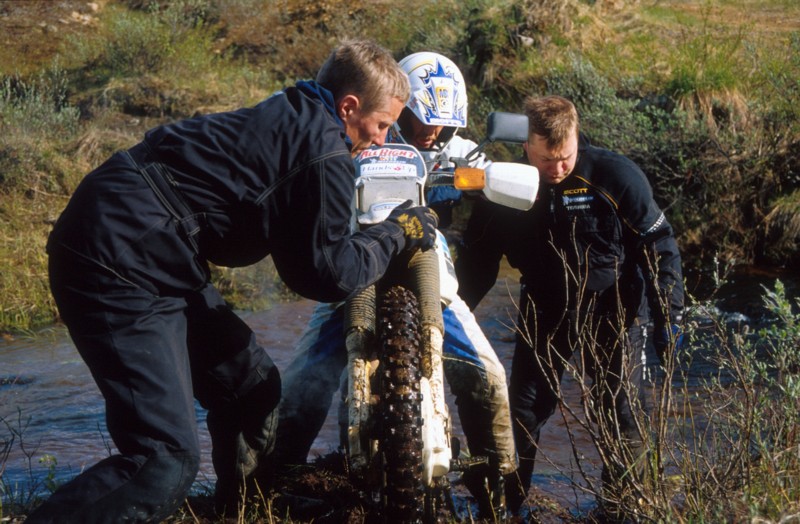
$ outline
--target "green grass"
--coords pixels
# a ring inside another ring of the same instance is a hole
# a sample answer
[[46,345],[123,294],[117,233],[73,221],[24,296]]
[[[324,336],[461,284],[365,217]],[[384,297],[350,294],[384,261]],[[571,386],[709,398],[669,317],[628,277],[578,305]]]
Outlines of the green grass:
[[[479,137],[485,115],[494,110],[520,111],[525,96],[553,91],[576,99],[586,132],[601,144],[629,155],[643,167],[677,230],[687,264],[701,266],[718,253],[746,261],[756,259],[766,233],[763,218],[783,194],[797,186],[800,91],[800,26],[792,32],[791,20],[800,21],[797,4],[784,0],[683,2],[672,0],[620,6],[581,0],[512,2],[483,0],[418,2],[412,12],[381,1],[354,7],[335,0],[314,4],[291,0],[280,8],[269,2],[241,0],[222,7],[211,0],[182,0],[131,9],[131,3],[111,1],[95,14],[96,24],[41,43],[60,46],[47,64],[24,74],[6,70],[0,78],[0,269],[2,275],[0,331],[27,329],[55,317],[43,280],[45,256],[39,253],[48,229],[81,177],[114,151],[137,143],[145,130],[166,121],[250,105],[299,78],[310,78],[337,40],[335,35],[374,37],[400,56],[425,49],[442,52],[458,62],[469,83],[471,124],[464,136]],[[255,297],[269,286],[221,269],[218,280],[239,307],[264,307],[264,299]],[[783,251],[770,259],[791,260]]]

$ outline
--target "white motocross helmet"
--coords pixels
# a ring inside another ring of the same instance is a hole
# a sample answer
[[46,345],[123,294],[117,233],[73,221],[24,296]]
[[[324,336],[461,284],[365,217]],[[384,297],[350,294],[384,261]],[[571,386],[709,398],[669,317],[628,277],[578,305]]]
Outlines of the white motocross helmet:
[[463,128],[467,127],[467,94],[464,79],[458,67],[448,57],[432,52],[418,52],[404,58],[398,63],[410,79],[411,95],[406,107],[425,125]]

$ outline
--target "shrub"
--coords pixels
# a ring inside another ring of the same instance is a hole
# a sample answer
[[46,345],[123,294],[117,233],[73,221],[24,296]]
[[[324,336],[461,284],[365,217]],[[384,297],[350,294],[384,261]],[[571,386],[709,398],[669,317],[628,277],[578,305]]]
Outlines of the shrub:
[[[589,399],[596,388],[606,387],[603,382],[590,384],[583,379],[586,371],[579,356],[563,362],[566,380],[555,384],[560,400],[558,412],[572,445],[575,463],[567,467],[556,466],[560,475],[577,491],[588,493],[638,522],[738,522],[747,517],[776,523],[797,514],[800,489],[800,355],[796,350],[800,341],[800,300],[789,300],[782,282],[776,281],[773,289],[764,289],[763,302],[768,315],[759,328],[731,320],[711,302],[693,303],[687,312],[683,347],[664,364],[646,364],[651,381],[644,386],[647,408],[636,402],[639,393],[629,385],[614,393],[632,399],[639,435],[647,452],[634,461],[628,448]],[[601,485],[598,472],[600,465],[607,468],[630,467],[615,491]],[[578,331],[576,340],[592,341],[593,327],[587,324]],[[592,457],[578,445],[589,437],[598,454]],[[578,386],[579,394],[564,394],[561,389],[569,380]],[[631,370],[644,365],[637,354],[627,364]]]
[[79,111],[68,103],[68,91],[65,72],[56,60],[51,68],[30,79],[14,75],[0,79],[0,191],[5,192],[15,189],[25,189],[38,188],[50,191],[58,190],[50,177],[41,175],[52,162],[52,148],[73,138],[79,130]]
[[94,75],[100,73],[107,77],[119,76],[124,77],[131,77],[148,74],[158,70],[175,52],[173,44],[174,38],[170,33],[171,28],[158,17],[147,13],[111,8],[103,32],[96,37],[74,42],[79,61],[95,65]]
[[53,138],[73,135],[78,128],[78,111],[69,105],[66,75],[57,59],[49,69],[30,79],[26,79],[16,75],[3,78],[0,82],[0,123],[3,127],[4,137],[41,135]]

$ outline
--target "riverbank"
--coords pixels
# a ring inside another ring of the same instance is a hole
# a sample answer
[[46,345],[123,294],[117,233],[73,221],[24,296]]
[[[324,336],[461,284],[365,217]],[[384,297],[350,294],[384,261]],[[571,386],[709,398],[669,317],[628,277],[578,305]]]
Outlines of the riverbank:
[[[341,0],[320,3],[292,0],[279,4],[250,0],[224,4],[214,0],[155,1],[114,0],[0,2],[0,195],[0,334],[31,332],[58,319],[47,285],[45,245],[48,232],[80,179],[115,151],[136,144],[148,128],[177,119],[254,104],[296,79],[311,78],[336,41],[335,33],[373,37],[401,57],[413,51],[433,48],[455,59],[470,86],[470,127],[460,133],[474,139],[482,136],[486,113],[495,110],[520,111],[525,95],[555,92],[574,99],[581,114],[583,130],[598,144],[627,154],[643,168],[677,233],[687,268],[709,273],[715,260],[778,267],[800,267],[798,244],[800,149],[800,5],[790,0],[737,0],[702,4],[670,0],[655,3],[569,0],[542,5],[538,0],[480,2],[474,6],[454,0],[420,2],[418,17],[380,1],[353,7]],[[265,306],[260,290],[266,285],[241,271],[215,270],[215,280],[236,307],[257,309]],[[512,158],[520,152],[491,147],[489,152],[497,161]]]

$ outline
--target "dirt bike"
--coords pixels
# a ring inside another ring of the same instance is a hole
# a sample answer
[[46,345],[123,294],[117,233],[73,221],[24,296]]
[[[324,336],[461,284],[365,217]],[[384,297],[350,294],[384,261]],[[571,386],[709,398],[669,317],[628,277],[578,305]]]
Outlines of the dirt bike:
[[[345,327],[347,354],[347,386],[340,423],[343,447],[346,451],[352,480],[374,493],[382,520],[393,522],[434,522],[443,502],[453,511],[447,476],[457,462],[458,452],[450,438],[451,422],[445,397],[442,358],[444,330],[442,315],[442,285],[456,285],[444,237],[440,233],[436,248],[399,256],[381,280],[345,303]],[[425,205],[425,189],[437,185],[449,185],[465,191],[481,191],[492,201],[519,209],[530,209],[538,188],[538,173],[532,166],[500,162],[490,164],[485,170],[468,167],[488,144],[497,141],[522,144],[528,138],[527,116],[508,113],[492,113],[488,117],[486,138],[464,158],[450,158],[455,167],[453,171],[428,173],[423,158],[417,149],[407,144],[390,144],[365,150],[356,157],[356,185],[354,227],[364,228],[381,221],[399,204],[411,199],[417,205]]]

